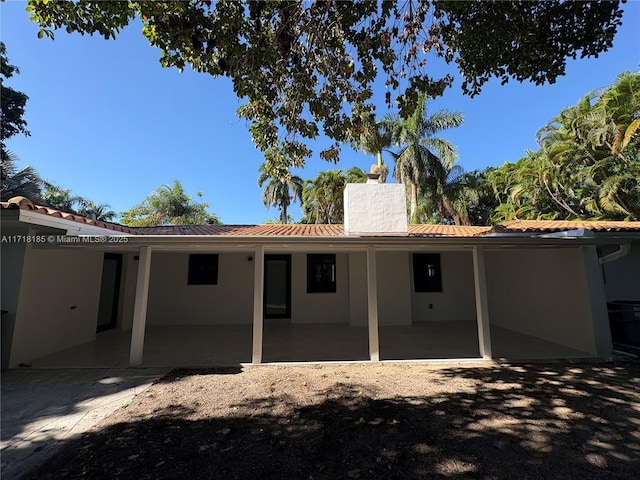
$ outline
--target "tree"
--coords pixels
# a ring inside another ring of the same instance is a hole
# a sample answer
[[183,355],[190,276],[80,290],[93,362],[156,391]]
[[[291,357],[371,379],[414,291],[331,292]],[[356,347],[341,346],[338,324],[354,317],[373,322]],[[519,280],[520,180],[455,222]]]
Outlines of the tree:
[[80,215],[79,210],[89,201],[81,196],[72,194],[71,189],[66,189],[49,181],[44,180],[43,183],[44,188],[42,197],[44,205],[63,212]]
[[[217,224],[221,223],[216,215],[207,211],[209,205],[205,202],[197,202],[185,193],[180,181],[174,180],[173,186],[163,185],[159,187],[148,197],[131,209],[122,213],[121,221],[124,225],[135,226],[187,225],[192,224]],[[203,194],[198,191],[197,196],[201,199]]]
[[109,204],[96,204],[95,202],[88,200],[90,201],[85,201],[78,211],[79,214],[85,217],[93,218],[97,220],[108,222],[112,222],[117,215],[111,208]]
[[288,208],[294,200],[302,198],[303,180],[298,176],[292,175],[285,161],[277,163],[271,162],[265,162],[259,169],[260,175],[258,181],[259,187],[263,188],[262,199],[264,204],[267,209],[272,206],[280,209],[280,222],[286,225],[289,221]]
[[474,175],[466,172],[458,165],[454,165],[450,168],[443,168],[435,175],[426,176],[423,180],[421,191],[426,193],[419,198],[417,208],[412,218],[413,223],[430,223],[464,225],[471,225],[470,212],[470,206],[479,204],[479,194],[474,188]]
[[18,67],[10,64],[7,56],[5,43],[0,42],[0,143],[1,197],[3,202],[15,196],[24,196],[36,202],[40,201],[41,180],[36,170],[29,166],[18,170],[15,164],[18,160],[14,154],[7,150],[5,140],[17,134],[31,135],[27,128],[26,120],[24,120],[25,108],[28,98],[25,94],[5,85],[4,81],[19,73]]
[[305,215],[300,223],[331,224],[338,224],[343,223],[344,215],[344,189],[347,183],[362,183],[366,181],[366,173],[355,166],[348,170],[331,170],[319,172],[314,180],[307,180],[304,184],[302,196],[302,209]]
[[494,217],[495,221],[517,218],[542,219],[600,219],[619,220],[640,218],[640,148],[638,144],[640,129],[640,72],[622,74],[607,88],[587,94],[575,105],[565,109],[538,132],[539,152],[528,151],[527,155],[514,164],[507,164],[491,173],[490,177],[500,204]]
[[401,149],[397,152],[392,153],[395,161],[394,174],[396,180],[408,186],[410,199],[410,217],[413,222],[422,187],[428,188],[427,195],[435,196],[441,194],[446,179],[452,173],[457,155],[455,147],[448,141],[435,136],[441,131],[461,125],[463,121],[463,115],[459,112],[451,112],[444,110],[428,115],[427,108],[427,99],[426,95],[421,95],[419,103],[414,111],[406,120],[396,115],[388,115],[383,122],[384,126],[391,134],[392,144]]
[[6,148],[5,140],[19,133],[29,136],[30,132],[26,128],[27,124],[23,117],[25,113],[25,106],[28,99],[27,95],[21,92],[15,90],[10,87],[5,86],[4,79],[10,78],[15,74],[19,74],[19,68],[9,63],[6,52],[6,47],[4,43],[0,41],[0,102],[1,106],[0,125],[0,159],[3,163],[8,155]]
[[351,132],[350,144],[354,149],[359,150],[372,155],[376,158],[377,162],[375,169],[380,175],[380,182],[384,183],[388,174],[388,167],[383,163],[382,154],[384,150],[391,146],[391,136],[389,130],[385,128],[383,122],[375,122],[374,116],[367,112],[362,113],[361,124]]
[[462,89],[474,96],[490,77],[540,83],[551,82],[564,73],[567,58],[596,56],[610,48],[622,15],[619,2],[472,2],[417,0],[398,2],[365,0],[309,2],[194,0],[187,2],[109,2],[28,0],[29,17],[40,25],[39,36],[54,36],[53,29],[65,27],[67,32],[96,33],[112,39],[136,17],[143,23],[143,34],[153,46],[161,49],[161,65],[182,69],[189,65],[197,71],[231,78],[236,96],[246,100],[237,113],[251,122],[250,132],[257,147],[266,152],[278,149],[292,162],[301,162],[312,154],[299,137],[314,139],[321,129],[337,143],[320,154],[325,160],[338,160],[340,143],[346,143],[361,126],[361,112],[374,112],[373,91],[378,76],[384,77],[388,105],[397,104],[404,119],[416,108],[419,92],[437,97],[454,81],[451,74],[438,78],[428,75],[434,61],[455,62],[464,78]]
[[41,203],[41,190],[42,180],[36,170],[29,166],[23,168],[18,170],[15,164],[18,158],[12,153],[3,149],[2,153],[3,157],[0,163],[1,181],[0,183],[1,201],[6,201],[17,196],[23,196],[37,203]]

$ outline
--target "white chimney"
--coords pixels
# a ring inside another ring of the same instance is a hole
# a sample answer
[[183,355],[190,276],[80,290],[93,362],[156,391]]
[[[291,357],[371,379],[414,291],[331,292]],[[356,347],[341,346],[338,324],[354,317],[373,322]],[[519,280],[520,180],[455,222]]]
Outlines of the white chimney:
[[396,236],[408,236],[406,201],[406,192],[404,184],[395,184],[379,183],[375,182],[362,184],[347,184],[344,191],[344,228],[346,236],[364,236],[373,235]]

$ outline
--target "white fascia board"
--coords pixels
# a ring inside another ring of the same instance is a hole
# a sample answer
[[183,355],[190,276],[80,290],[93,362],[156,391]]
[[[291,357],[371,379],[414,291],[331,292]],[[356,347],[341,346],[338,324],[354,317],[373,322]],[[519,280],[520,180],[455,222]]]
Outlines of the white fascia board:
[[595,233],[593,231],[584,229],[575,229],[573,230],[562,231],[544,234],[538,235],[542,238],[567,237],[595,237]]
[[69,235],[73,236],[94,235],[131,236],[130,234],[114,230],[81,223],[66,219],[24,210],[20,210],[19,221],[26,223],[63,230]]

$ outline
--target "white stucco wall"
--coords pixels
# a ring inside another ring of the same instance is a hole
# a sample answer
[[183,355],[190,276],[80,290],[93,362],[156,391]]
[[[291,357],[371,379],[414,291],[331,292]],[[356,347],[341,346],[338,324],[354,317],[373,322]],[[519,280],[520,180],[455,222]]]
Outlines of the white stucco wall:
[[442,292],[416,292],[413,283],[413,271],[411,271],[411,300],[413,321],[476,321],[475,294],[473,276],[473,261],[471,252],[441,252],[440,256],[442,276]]
[[406,192],[404,184],[368,183],[362,184],[347,184],[344,191],[344,230],[346,235],[374,234],[402,235],[406,236],[408,231],[406,207]]
[[586,282],[583,253],[580,247],[574,248],[551,248],[490,251],[485,254],[490,323],[502,327],[564,345],[595,355],[595,343],[588,291]]
[[410,276],[411,272],[409,254],[405,252],[377,252],[377,259],[378,314],[380,326],[388,326],[411,325],[412,321],[410,287],[411,283]]
[[349,317],[350,325],[355,326],[366,326],[368,322],[367,287],[367,277],[366,273],[367,265],[367,257],[365,252],[354,252],[348,254],[349,264]]
[[187,285],[189,254],[177,253],[162,253],[152,252],[147,318],[147,325],[198,325],[221,324],[251,324],[253,316],[253,276],[254,262],[247,259],[253,253],[219,253],[218,285]]
[[[336,254],[336,293],[307,293],[307,253],[297,253],[292,255],[292,319],[292,323],[347,323],[349,319],[349,267],[347,254],[343,253]],[[312,251],[311,253],[332,253],[324,251]]]
[[10,366],[14,367],[39,357],[94,340],[95,336],[101,279],[103,253],[76,249],[47,250],[32,248],[26,251],[11,356]]
[[[619,259],[603,265],[606,295],[608,301],[625,300],[633,300],[640,301],[640,242],[632,243],[630,253]],[[603,247],[601,252],[605,255],[618,249],[618,246]]]
[[122,330],[129,330],[132,328],[136,289],[137,275],[138,265],[139,261],[134,259],[139,255],[131,253],[127,253],[123,255],[123,260],[121,276],[121,286],[119,304],[119,314],[117,327]]
[[[19,291],[22,275],[22,268],[26,247],[26,243],[3,243],[1,249],[1,262],[0,266],[1,278],[0,288],[1,296],[1,306],[7,313],[2,316],[1,323],[1,336],[2,360],[1,364],[3,369],[9,366],[9,357],[13,335],[19,296]],[[7,229],[3,229],[2,235],[25,235],[25,232],[13,232]]]

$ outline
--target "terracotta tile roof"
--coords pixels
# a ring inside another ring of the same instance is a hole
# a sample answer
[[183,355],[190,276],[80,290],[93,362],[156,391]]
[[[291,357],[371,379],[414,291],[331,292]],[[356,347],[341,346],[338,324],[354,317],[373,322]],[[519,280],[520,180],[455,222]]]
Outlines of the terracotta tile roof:
[[[94,220],[77,215],[67,213],[44,206],[37,205],[25,197],[15,197],[6,202],[0,202],[0,209],[4,210],[19,209],[124,233],[135,235],[191,235],[228,237],[344,237],[344,226],[340,224],[329,225],[301,224],[282,225],[278,224],[266,225],[198,225],[143,227],[129,227],[113,223]],[[439,237],[462,238],[480,237],[493,233],[547,233],[581,229],[599,232],[640,232],[640,222],[608,221],[560,221],[538,220],[513,220],[494,227],[479,226],[429,225],[417,224],[409,225],[408,230],[409,237],[421,237],[428,238]]]
[[620,221],[573,221],[551,220],[515,220],[506,222],[497,227],[494,231],[505,232],[529,232],[533,233],[538,232],[554,232],[581,229],[599,232],[640,232],[640,222]]
[[466,226],[444,225],[418,224],[409,225],[409,235],[419,237],[473,237],[480,236],[491,231],[491,227],[487,226]]
[[321,225],[289,224],[287,225],[277,224],[271,225],[196,225],[174,226],[138,227],[135,229],[143,234],[152,235],[201,235],[224,236],[277,236],[300,237],[336,237],[344,235],[343,225]]
[[0,202],[0,209],[7,210],[17,209],[30,211],[41,214],[57,218],[61,218],[67,220],[87,225],[103,228],[114,231],[131,234],[138,234],[132,228],[113,223],[90,219],[82,216],[68,213],[48,207],[34,204],[32,201],[24,197],[14,197],[5,202]]
[[[176,226],[140,227],[135,229],[147,235],[202,235],[225,236],[261,236],[316,237],[339,237],[344,236],[344,226],[340,224],[327,225],[303,224],[294,224],[284,225],[277,224],[273,225],[198,225]],[[490,231],[492,227],[469,227],[445,225],[409,225],[409,236],[416,237],[474,237]]]

